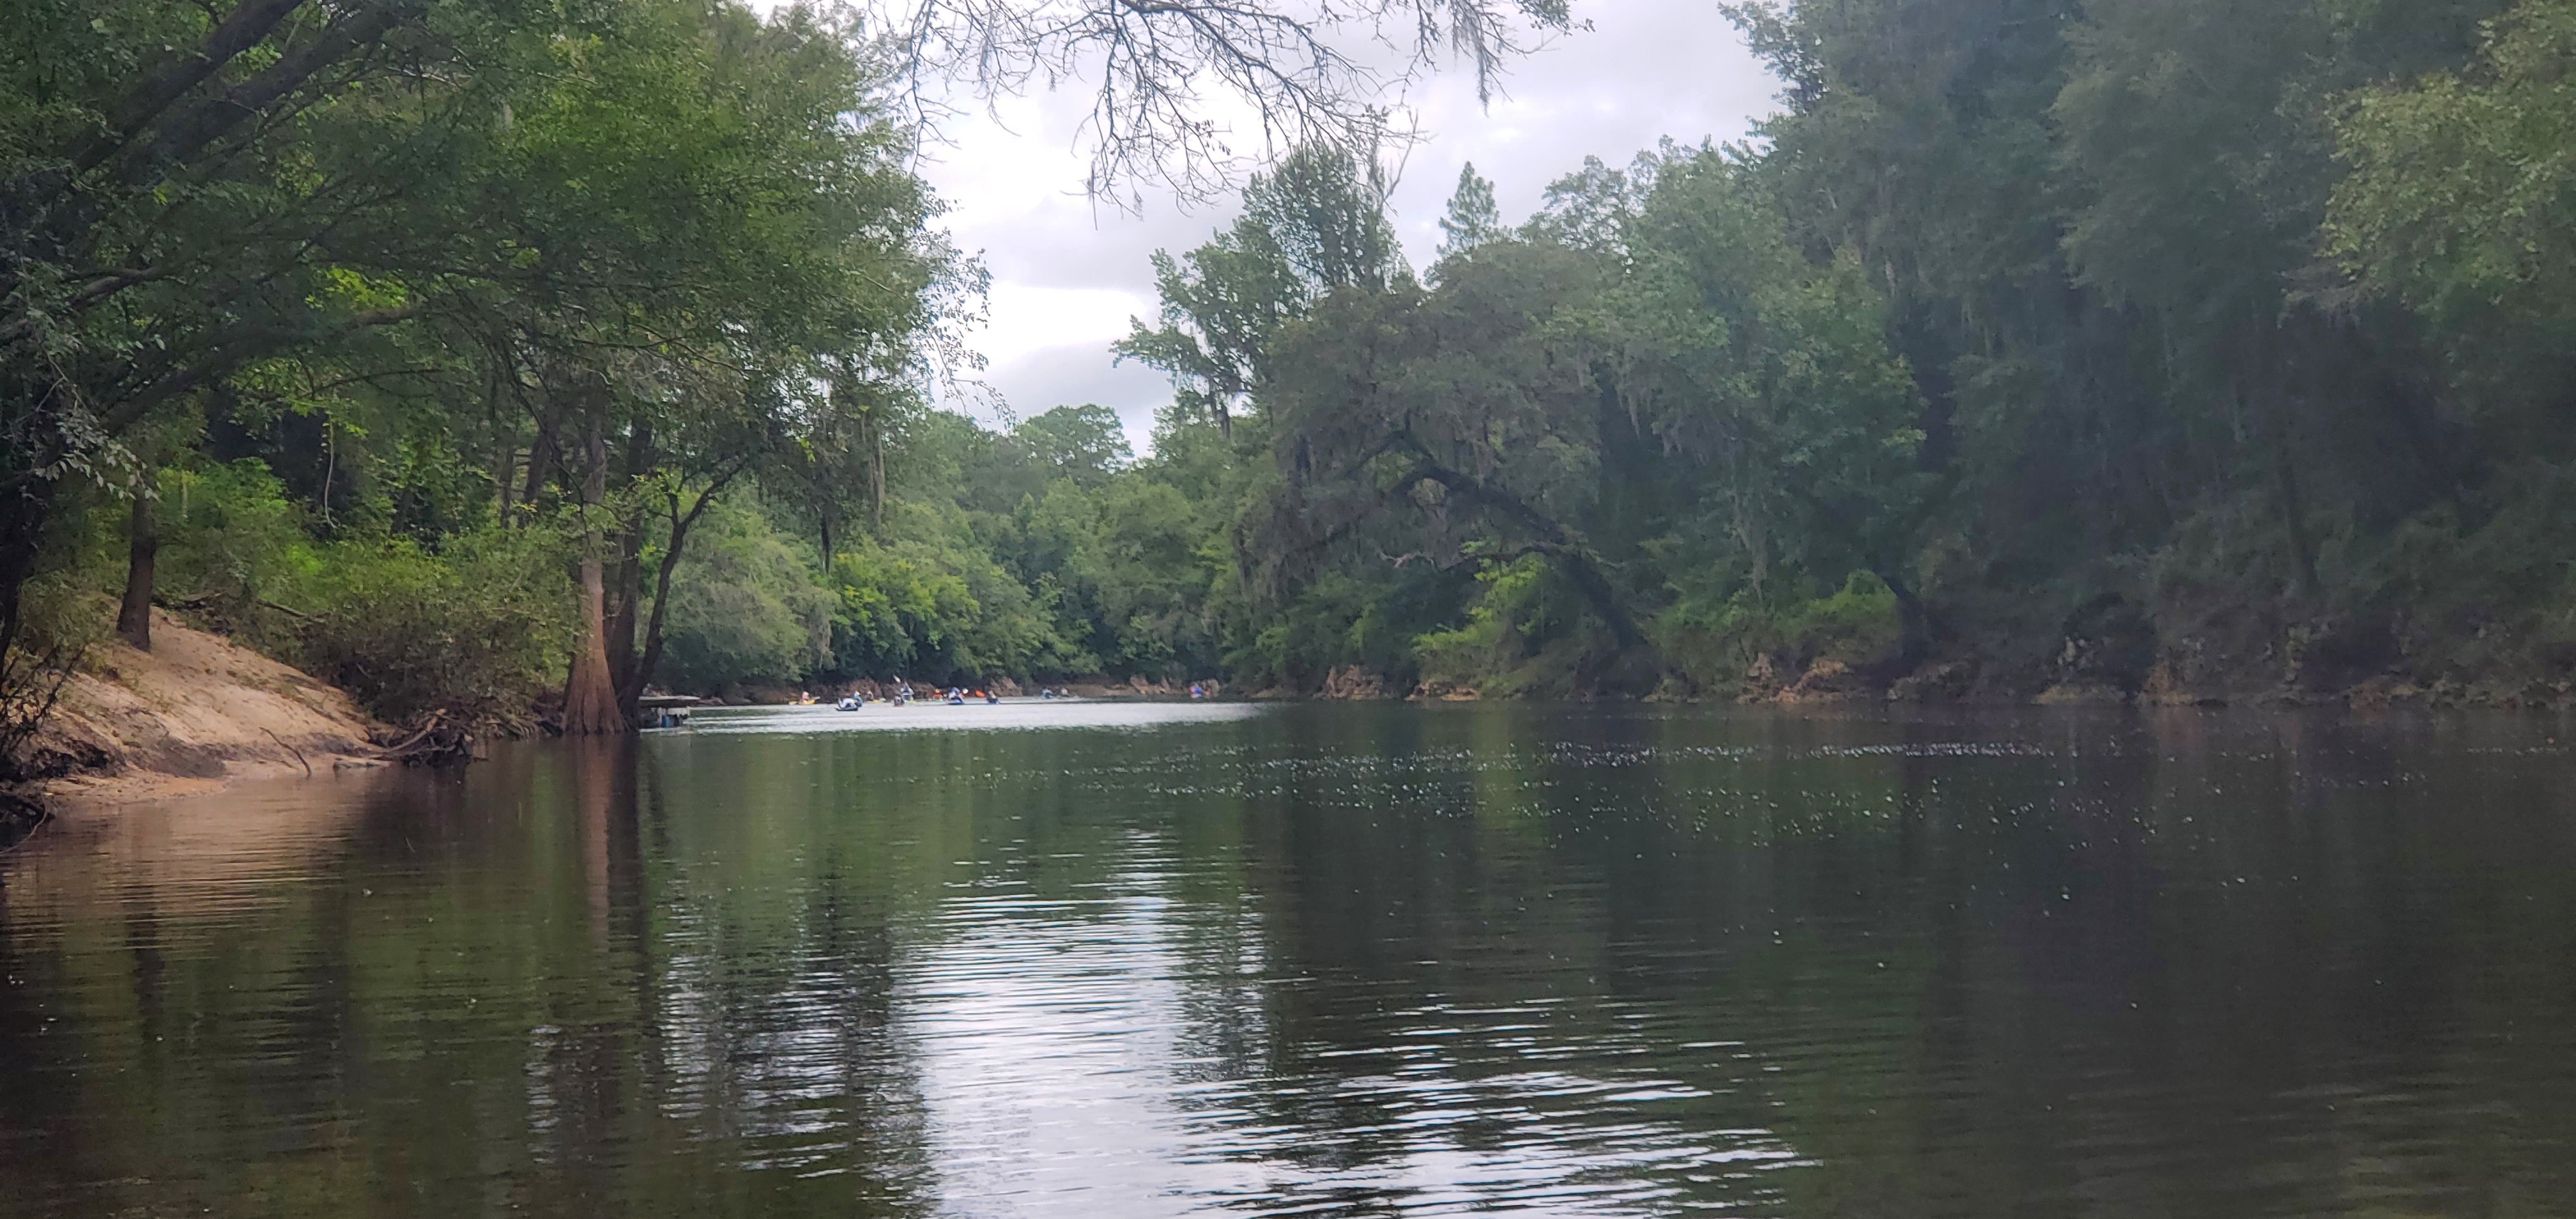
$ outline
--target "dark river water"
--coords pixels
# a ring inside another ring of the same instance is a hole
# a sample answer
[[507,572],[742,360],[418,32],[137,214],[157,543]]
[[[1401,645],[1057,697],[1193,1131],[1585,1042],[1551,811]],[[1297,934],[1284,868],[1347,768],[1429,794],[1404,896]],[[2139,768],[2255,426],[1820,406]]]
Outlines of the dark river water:
[[458,774],[353,775],[68,816],[0,860],[0,1216],[604,1216],[1739,1215],[1885,1217],[2576,1216],[2576,769],[2557,717],[2384,718],[2207,712],[1780,715],[1690,708],[1032,705],[726,713],[628,745],[520,748]]

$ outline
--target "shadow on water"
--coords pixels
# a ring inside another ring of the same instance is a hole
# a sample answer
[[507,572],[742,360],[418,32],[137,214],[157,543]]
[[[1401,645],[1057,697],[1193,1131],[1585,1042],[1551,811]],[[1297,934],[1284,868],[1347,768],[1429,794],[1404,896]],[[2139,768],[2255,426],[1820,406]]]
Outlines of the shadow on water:
[[756,712],[634,742],[511,750],[468,771],[295,784],[65,820],[0,866],[0,1216],[402,1214],[1032,1216],[1742,1213],[1798,1216],[2551,1215],[2576,1198],[2576,806],[2557,720],[2168,713],[1761,714],[1644,708],[1190,707],[1102,710],[932,709],[910,721]]
[[50,817],[44,805],[0,791],[0,852],[6,852],[17,847],[40,828]]

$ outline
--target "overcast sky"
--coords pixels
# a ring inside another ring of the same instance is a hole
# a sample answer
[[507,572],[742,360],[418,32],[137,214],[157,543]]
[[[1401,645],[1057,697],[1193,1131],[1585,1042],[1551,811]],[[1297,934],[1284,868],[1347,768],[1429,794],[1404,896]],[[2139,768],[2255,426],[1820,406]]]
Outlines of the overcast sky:
[[[1021,417],[1064,404],[1095,402],[1117,409],[1140,453],[1170,384],[1154,370],[1114,363],[1108,345],[1127,333],[1129,317],[1151,318],[1155,307],[1148,256],[1158,248],[1181,252],[1198,245],[1235,214],[1232,201],[1186,210],[1148,193],[1141,216],[1093,205],[1081,192],[1087,161],[1074,141],[1090,99],[1078,91],[1004,101],[997,118],[974,112],[943,126],[947,144],[932,150],[922,172],[952,207],[944,220],[962,249],[980,253],[991,273],[990,322],[971,337],[988,362],[982,378]],[[1440,237],[1436,224],[1465,162],[1494,182],[1505,218],[1516,223],[1534,209],[1545,186],[1594,154],[1617,166],[1666,135],[1686,143],[1741,138],[1778,89],[1709,0],[1600,0],[1574,8],[1593,28],[1572,33],[1512,69],[1490,108],[1479,108],[1470,73],[1449,72],[1414,87],[1410,101],[1428,138],[1411,149],[1392,200],[1393,217],[1414,265],[1427,265]]]

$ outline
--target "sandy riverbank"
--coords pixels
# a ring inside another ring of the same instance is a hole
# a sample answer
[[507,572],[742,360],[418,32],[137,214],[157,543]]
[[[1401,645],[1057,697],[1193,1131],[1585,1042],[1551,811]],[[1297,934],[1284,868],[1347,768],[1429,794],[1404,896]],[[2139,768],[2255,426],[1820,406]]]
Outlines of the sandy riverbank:
[[291,667],[154,611],[152,651],[146,653],[115,639],[92,650],[33,747],[64,774],[33,786],[32,794],[42,799],[110,803],[205,793],[245,779],[331,774],[335,769],[378,766],[370,741],[382,731],[345,693]]

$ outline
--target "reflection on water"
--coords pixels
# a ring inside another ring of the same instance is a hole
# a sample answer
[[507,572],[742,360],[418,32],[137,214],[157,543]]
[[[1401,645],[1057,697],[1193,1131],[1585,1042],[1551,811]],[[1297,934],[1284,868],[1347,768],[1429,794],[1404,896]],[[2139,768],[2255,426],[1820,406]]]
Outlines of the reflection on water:
[[631,745],[522,749],[462,774],[353,777],[69,818],[0,862],[0,1217],[178,1214],[1056,1216],[1269,1215],[2534,1216],[2576,1213],[2576,805],[2559,721],[2174,715],[1774,716],[1668,710],[1024,704],[721,714]]

